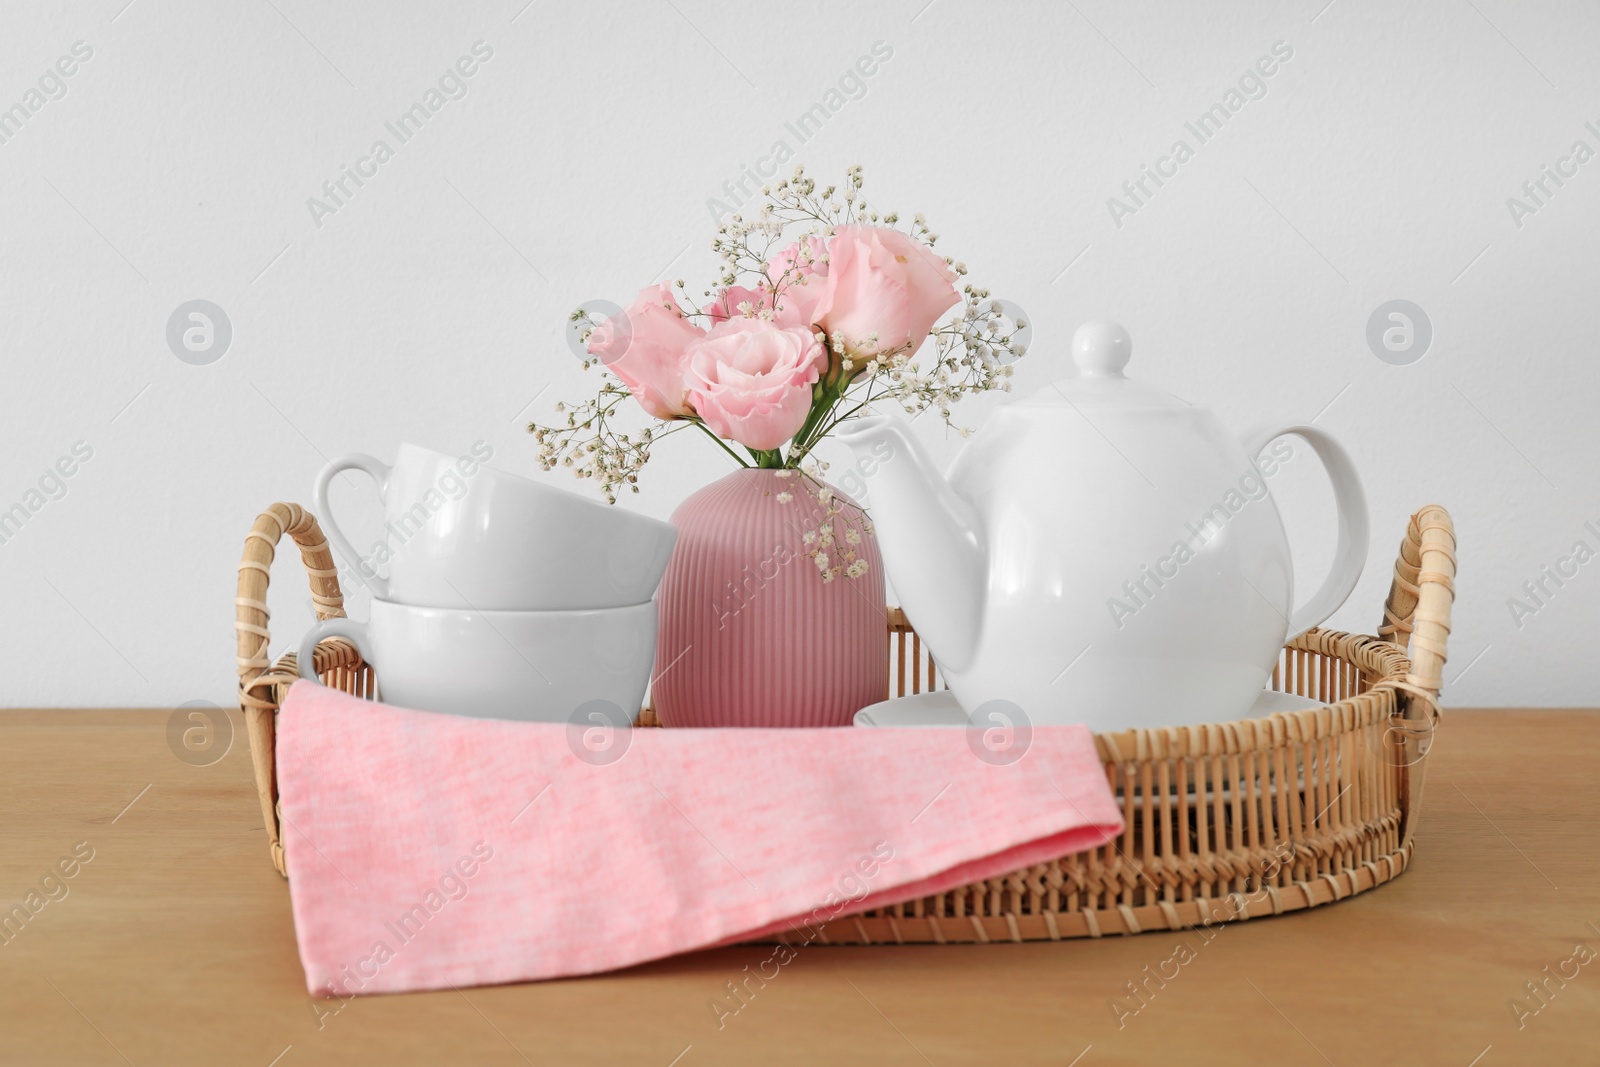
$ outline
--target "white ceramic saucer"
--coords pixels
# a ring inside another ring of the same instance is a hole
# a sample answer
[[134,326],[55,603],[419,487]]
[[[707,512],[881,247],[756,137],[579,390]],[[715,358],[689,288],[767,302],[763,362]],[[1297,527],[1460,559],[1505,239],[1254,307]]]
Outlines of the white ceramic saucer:
[[[862,709],[854,716],[854,725],[866,727],[967,726],[969,719],[949,689],[882,701]],[[1313,709],[1321,706],[1320,702],[1296,695],[1268,690],[1261,693],[1243,718],[1257,718],[1277,713]]]

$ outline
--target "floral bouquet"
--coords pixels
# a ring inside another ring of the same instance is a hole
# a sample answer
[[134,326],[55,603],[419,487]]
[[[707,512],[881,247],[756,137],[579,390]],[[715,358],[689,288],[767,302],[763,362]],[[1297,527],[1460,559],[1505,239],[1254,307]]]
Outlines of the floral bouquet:
[[[582,309],[571,320],[587,354],[584,367],[603,367],[598,394],[580,405],[557,404],[565,425],[530,424],[544,468],[571,467],[577,477],[594,479],[610,503],[621,485],[638,491],[638,475],[660,438],[690,426],[705,433],[741,465],[798,473],[833,515],[832,493],[820,480],[826,465],[808,459],[818,443],[843,421],[869,412],[874,402],[896,403],[913,416],[934,408],[951,425],[951,404],[968,393],[1009,388],[1012,360],[1022,355],[1025,323],[979,287],[962,282],[967,267],[935,252],[936,237],[919,213],[904,230],[896,213],[879,213],[862,198],[862,168],[849,167],[844,185],[818,189],[798,166],[790,178],[762,190],[764,201],[754,220],[734,214],[711,243],[721,259],[721,275],[702,307],[686,296],[684,281],[644,288],[630,307],[598,323]],[[626,433],[617,426],[618,408],[630,396],[658,423]],[[819,562],[825,578],[853,570],[849,562],[832,568]],[[939,319],[960,303],[962,309],[941,325]]]

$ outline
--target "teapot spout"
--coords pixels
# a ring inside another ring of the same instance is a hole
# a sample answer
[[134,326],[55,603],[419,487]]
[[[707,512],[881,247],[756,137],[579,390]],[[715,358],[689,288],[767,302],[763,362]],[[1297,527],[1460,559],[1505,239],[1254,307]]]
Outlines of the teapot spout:
[[972,505],[955,492],[901,418],[872,416],[847,421],[833,432],[855,454],[855,469],[867,491],[866,503],[880,545],[887,575],[905,613],[944,671],[961,674],[973,661],[981,628],[987,578],[987,555],[982,526]]

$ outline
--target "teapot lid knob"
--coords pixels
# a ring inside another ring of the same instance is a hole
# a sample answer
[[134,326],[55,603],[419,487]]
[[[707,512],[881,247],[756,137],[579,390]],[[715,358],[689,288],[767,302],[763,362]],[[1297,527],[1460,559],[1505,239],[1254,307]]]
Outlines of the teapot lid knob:
[[1127,331],[1119,324],[1106,320],[1099,320],[1082,324],[1074,335],[1072,345],[1074,361],[1081,375],[1089,377],[1121,378],[1131,355],[1131,339]]

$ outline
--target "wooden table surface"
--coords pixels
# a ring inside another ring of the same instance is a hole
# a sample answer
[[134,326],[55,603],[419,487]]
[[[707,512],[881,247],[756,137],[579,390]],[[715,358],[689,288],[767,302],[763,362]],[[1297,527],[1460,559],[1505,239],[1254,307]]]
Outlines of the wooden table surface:
[[[1120,1064],[1473,1065],[1600,1064],[1600,711],[1449,711],[1432,754],[1413,866],[1394,883],[1323,909],[1225,926],[1208,942],[1196,931],[1053,944],[805,948],[737,1014],[719,1021],[709,1004],[770,949],[712,950],[599,978],[325,1002],[307,996],[295,947],[288,887],[270,866],[240,717],[229,754],[204,768],[177,759],[167,741],[166,711],[0,712],[0,903],[40,890],[44,904],[21,929],[0,931],[0,1064],[503,1064],[624,1063],[663,1067],[713,1064],[1100,1065]],[[1110,1003],[1183,942],[1194,956],[1121,1025]],[[75,876],[45,883],[64,857]]]

